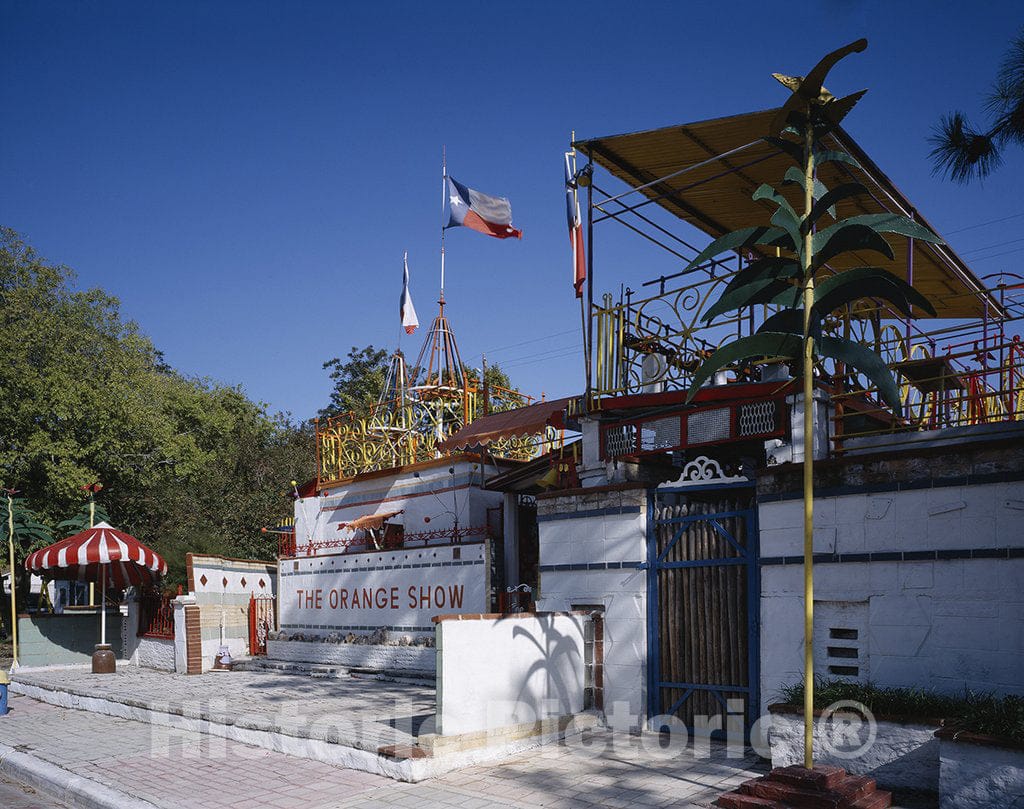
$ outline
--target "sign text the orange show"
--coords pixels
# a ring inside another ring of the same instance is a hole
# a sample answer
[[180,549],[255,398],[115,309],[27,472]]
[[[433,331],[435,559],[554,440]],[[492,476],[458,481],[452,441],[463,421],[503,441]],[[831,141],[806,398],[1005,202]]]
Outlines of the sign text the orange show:
[[296,606],[299,610],[346,609],[381,610],[398,610],[406,608],[413,610],[462,609],[464,597],[464,585],[460,584],[443,585],[410,585],[403,594],[399,586],[371,587],[296,589]]

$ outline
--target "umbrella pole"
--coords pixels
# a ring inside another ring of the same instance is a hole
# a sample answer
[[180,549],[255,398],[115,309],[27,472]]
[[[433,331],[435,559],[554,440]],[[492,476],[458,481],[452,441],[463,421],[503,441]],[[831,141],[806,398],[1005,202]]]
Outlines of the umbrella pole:
[[105,618],[106,612],[106,566],[101,565],[101,608],[100,613],[101,619],[101,645],[106,645],[106,622]]
[[101,565],[101,607],[99,612],[101,624],[101,643],[97,645],[92,658],[92,674],[112,674],[116,672],[116,659],[112,649],[106,644],[106,565]]

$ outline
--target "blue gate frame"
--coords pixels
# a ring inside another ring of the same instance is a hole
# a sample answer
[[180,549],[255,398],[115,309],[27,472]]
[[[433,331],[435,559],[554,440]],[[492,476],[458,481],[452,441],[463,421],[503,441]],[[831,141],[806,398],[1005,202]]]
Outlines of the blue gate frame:
[[[756,500],[753,481],[747,482],[648,490],[647,557],[647,591],[648,691],[647,708],[648,722],[658,714],[672,715],[697,691],[710,692],[722,708],[724,716],[727,707],[723,692],[746,694],[747,708],[744,720],[746,742],[759,707],[759,604],[760,600],[759,543]],[[661,679],[661,663],[658,572],[662,569],[708,567],[719,565],[742,565],[746,567],[747,669],[748,686],[666,681]],[[654,516],[659,494],[720,493],[724,495],[737,488],[751,490],[751,506],[745,509],[656,520]],[[698,522],[708,522],[723,539],[741,555],[734,557],[678,562],[665,561],[665,557],[685,533],[689,526]],[[739,517],[746,522],[747,547],[743,547],[717,519]],[[682,690],[684,695],[667,710],[660,711],[661,691],[665,687]],[[678,526],[661,554],[657,550],[657,528],[669,524]]]

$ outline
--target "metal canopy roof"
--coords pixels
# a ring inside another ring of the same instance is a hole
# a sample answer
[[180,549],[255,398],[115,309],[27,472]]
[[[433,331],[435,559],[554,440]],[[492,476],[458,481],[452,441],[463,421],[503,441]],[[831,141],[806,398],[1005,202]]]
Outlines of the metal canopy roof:
[[[770,122],[778,110],[768,110],[653,130],[577,141],[574,145],[613,175],[635,188],[649,184],[639,192],[713,238],[742,227],[766,223],[775,209],[767,202],[751,199],[756,187],[767,182],[786,195],[798,210],[803,205],[794,186],[782,186],[780,181],[793,160],[762,139],[769,134]],[[968,318],[984,316],[987,298],[989,315],[1002,312],[997,299],[984,292],[984,285],[950,247],[916,241],[912,250],[913,285],[932,301],[939,317]],[[891,212],[911,216],[928,228],[930,224],[846,132],[841,130],[827,137],[826,146],[845,150],[860,162],[862,170],[833,161],[821,167],[819,177],[828,188],[856,180],[866,186],[871,194],[844,200],[838,204],[838,216]],[[908,272],[908,238],[885,233],[895,255],[894,261],[874,252],[848,253],[828,265],[838,271],[858,266],[881,266],[906,279]],[[622,195],[621,202],[632,207],[643,201],[637,194]],[[667,176],[701,163],[705,163],[674,177]],[[716,160],[712,158],[736,150],[734,155]],[[600,195],[595,194],[594,205],[601,205]]]
[[495,413],[478,418],[438,444],[438,448],[442,451],[458,450],[485,445],[493,441],[513,437],[526,437],[539,434],[567,408],[574,397],[567,397],[559,399],[540,402],[507,411]]

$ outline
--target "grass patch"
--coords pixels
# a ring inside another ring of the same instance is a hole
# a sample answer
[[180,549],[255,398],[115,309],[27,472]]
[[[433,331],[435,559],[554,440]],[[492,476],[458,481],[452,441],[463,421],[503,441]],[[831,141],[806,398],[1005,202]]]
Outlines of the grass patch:
[[[916,717],[923,719],[945,719],[947,724],[963,730],[1007,738],[1024,744],[1024,697],[1014,695],[999,697],[992,694],[966,691],[959,695],[941,694],[929,689],[917,688],[884,688],[871,683],[862,683],[833,680],[822,680],[815,685],[815,709],[823,709],[840,700],[851,700],[859,702],[876,715]],[[803,682],[781,688],[780,696],[787,704],[802,705],[804,697]]]

